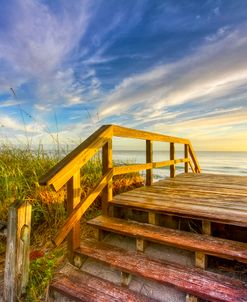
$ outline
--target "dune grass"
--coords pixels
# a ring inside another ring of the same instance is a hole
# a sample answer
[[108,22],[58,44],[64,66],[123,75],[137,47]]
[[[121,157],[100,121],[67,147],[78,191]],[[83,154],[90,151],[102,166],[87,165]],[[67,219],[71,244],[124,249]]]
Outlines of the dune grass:
[[[66,245],[56,249],[51,248],[50,241],[59,228],[65,220],[66,216],[66,188],[64,187],[58,192],[53,191],[47,187],[41,187],[38,182],[39,178],[60,160],[65,153],[61,150],[58,152],[46,152],[41,145],[36,151],[31,150],[30,146],[17,148],[9,144],[0,146],[0,220],[7,221],[8,209],[11,203],[16,199],[27,200],[32,204],[31,258],[30,273],[30,280],[27,295],[24,301],[44,301],[47,293],[47,287],[57,266],[63,261],[66,249]],[[82,193],[81,198],[84,198],[94,186],[96,182],[102,175],[102,166],[99,153],[83,167],[81,171],[81,183]],[[143,184],[143,178],[137,173],[132,173],[127,175],[114,177],[113,182],[113,190],[114,194],[132,189]],[[100,214],[101,208],[101,201],[99,197],[95,202],[88,210],[82,220],[84,236],[87,231],[85,221]],[[4,242],[1,246],[1,252],[4,252]]]

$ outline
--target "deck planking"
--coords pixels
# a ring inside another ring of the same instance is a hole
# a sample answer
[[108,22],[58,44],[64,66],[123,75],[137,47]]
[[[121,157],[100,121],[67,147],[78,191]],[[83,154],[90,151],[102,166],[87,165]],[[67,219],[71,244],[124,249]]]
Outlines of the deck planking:
[[115,196],[111,202],[111,204],[124,207],[129,207],[145,211],[156,211],[161,213],[196,219],[240,226],[247,227],[247,177],[241,176],[236,176],[217,174],[195,174],[190,173],[186,174],[179,174],[174,178],[170,178],[157,182],[150,186],[141,187],[125,193]]

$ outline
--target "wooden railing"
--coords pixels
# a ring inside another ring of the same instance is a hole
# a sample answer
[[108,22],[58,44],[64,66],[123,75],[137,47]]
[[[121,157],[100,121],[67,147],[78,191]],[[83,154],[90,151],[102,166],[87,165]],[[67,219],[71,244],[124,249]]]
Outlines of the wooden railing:
[[[103,214],[107,214],[108,210],[108,204],[112,197],[112,180],[113,176],[142,170],[146,170],[146,185],[151,185],[153,181],[152,169],[161,167],[170,166],[170,177],[175,177],[176,172],[175,168],[177,163],[184,163],[184,170],[186,174],[190,167],[193,173],[200,173],[200,168],[194,151],[190,141],[186,139],[131,129],[114,125],[105,125],[100,128],[56,165],[40,179],[40,185],[51,185],[56,192],[67,183],[67,190],[68,218],[56,236],[53,242],[58,246],[68,235],[68,242],[69,260],[73,263],[74,255],[73,251],[80,246],[80,219],[85,212],[98,196],[102,192],[102,208]],[[146,164],[138,164],[113,167],[112,156],[112,137],[122,137],[146,140]],[[102,178],[87,197],[80,201],[80,170],[102,147]],[[166,142],[170,144],[170,159],[165,161],[157,162],[153,162],[153,141]],[[175,158],[175,144],[184,144],[184,157],[179,159]]]

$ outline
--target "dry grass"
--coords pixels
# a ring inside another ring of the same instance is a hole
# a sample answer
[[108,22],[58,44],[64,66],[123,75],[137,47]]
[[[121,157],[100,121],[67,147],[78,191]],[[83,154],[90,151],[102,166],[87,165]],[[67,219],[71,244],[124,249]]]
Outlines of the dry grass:
[[[10,204],[16,199],[28,200],[32,205],[32,218],[31,251],[30,280],[28,288],[28,294],[24,301],[44,301],[46,297],[48,285],[57,266],[63,262],[66,254],[66,246],[64,243],[61,247],[54,249],[51,244],[52,238],[66,219],[66,188],[64,187],[57,193],[46,187],[40,187],[38,183],[39,178],[60,159],[56,153],[50,153],[46,152],[41,148],[34,152],[30,148],[22,149],[7,145],[0,147],[0,220],[7,221],[8,209]],[[102,174],[102,167],[100,158],[97,156],[81,169],[81,181],[82,193],[81,198],[83,198],[91,191],[95,184]],[[113,178],[113,193],[115,194],[132,189],[143,184],[143,180],[138,173],[132,173],[123,177],[119,176]],[[90,237],[94,236],[94,232],[92,228],[87,226],[86,221],[100,214],[101,210],[101,198],[99,197],[85,214],[81,221],[82,227],[81,237]],[[3,262],[5,250],[5,243],[0,243],[0,270],[3,270]]]

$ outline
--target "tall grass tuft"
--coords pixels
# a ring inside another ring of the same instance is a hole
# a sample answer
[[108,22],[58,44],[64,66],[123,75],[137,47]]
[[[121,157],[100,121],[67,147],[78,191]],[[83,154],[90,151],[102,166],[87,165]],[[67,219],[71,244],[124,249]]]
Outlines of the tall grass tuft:
[[[30,271],[30,277],[27,296],[27,301],[39,301],[43,300],[47,292],[47,287],[60,260],[64,254],[64,247],[58,251],[50,249],[49,241],[58,230],[66,218],[66,187],[61,188],[59,192],[55,192],[49,188],[39,186],[39,178],[58,162],[65,153],[61,150],[54,152],[46,152],[42,146],[33,151],[28,143],[27,147],[19,148],[15,147],[10,144],[0,145],[0,220],[7,221],[8,209],[11,203],[17,199],[28,200],[32,205],[31,254],[37,255],[31,260]],[[102,175],[102,166],[100,154],[96,154],[81,170],[81,175],[82,199],[90,192]],[[113,193],[116,194],[132,189],[143,184],[143,180],[138,172],[122,176],[117,176],[113,178]],[[101,210],[101,199],[99,197],[86,213],[85,217],[82,219],[84,235],[86,230],[85,221],[100,214]],[[0,247],[0,254],[4,251],[5,247],[3,243]]]

